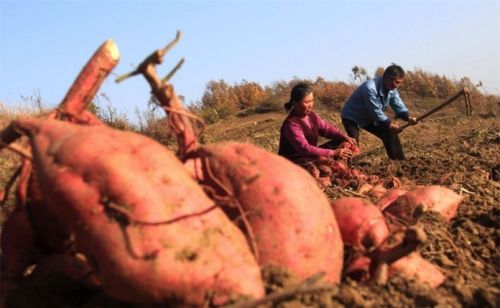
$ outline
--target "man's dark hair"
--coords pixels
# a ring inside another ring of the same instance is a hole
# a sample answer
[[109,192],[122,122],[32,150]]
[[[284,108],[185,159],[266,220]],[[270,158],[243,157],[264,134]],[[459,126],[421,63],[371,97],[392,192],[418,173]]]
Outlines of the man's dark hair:
[[394,63],[392,64],[386,68],[383,75],[384,79],[387,78],[393,79],[396,78],[403,78],[405,75],[405,73],[402,67]]
[[313,92],[312,86],[307,83],[300,83],[296,85],[295,85],[292,90],[290,95],[290,99],[284,106],[287,112],[288,111],[292,108],[292,106],[293,102],[298,102],[300,101],[306,96]]

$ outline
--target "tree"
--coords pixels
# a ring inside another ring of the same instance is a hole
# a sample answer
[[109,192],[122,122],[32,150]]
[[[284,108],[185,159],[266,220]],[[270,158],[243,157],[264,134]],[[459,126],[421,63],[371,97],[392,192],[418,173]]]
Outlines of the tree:
[[217,81],[210,81],[207,85],[204,94],[202,98],[202,108],[211,108],[217,112],[219,118],[224,118],[231,114],[235,114],[238,109],[238,98],[235,92],[234,88],[229,85],[223,80]]
[[353,76],[354,77],[352,77],[354,81],[358,80],[359,82],[360,83],[361,83],[369,79],[371,77],[367,74],[367,70],[364,68],[356,65],[351,69]]
[[238,107],[241,109],[245,109],[251,107],[256,106],[262,103],[266,97],[266,94],[262,87],[256,82],[249,82],[243,79],[240,84],[236,84],[234,87],[235,93],[238,99]]

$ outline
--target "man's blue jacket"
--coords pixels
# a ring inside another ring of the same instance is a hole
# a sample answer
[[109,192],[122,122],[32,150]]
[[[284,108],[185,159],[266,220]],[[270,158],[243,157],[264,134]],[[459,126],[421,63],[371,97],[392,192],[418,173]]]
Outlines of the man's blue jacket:
[[386,96],[384,93],[383,77],[377,77],[366,81],[357,88],[352,94],[344,106],[341,113],[341,117],[348,119],[357,123],[359,127],[364,127],[370,124],[387,126],[390,122],[390,120],[384,112],[389,105],[394,110],[396,117],[408,120],[409,114],[408,110],[399,95],[397,89],[389,90]]

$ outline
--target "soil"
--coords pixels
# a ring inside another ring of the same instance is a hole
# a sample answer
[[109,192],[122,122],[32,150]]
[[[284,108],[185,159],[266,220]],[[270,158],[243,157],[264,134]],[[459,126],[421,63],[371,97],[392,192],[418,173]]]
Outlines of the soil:
[[[466,197],[459,206],[457,217],[450,222],[446,222],[436,214],[430,212],[422,213],[416,218],[418,224],[423,227],[428,237],[427,241],[419,249],[424,258],[444,269],[447,275],[445,284],[435,289],[399,276],[392,277],[385,285],[371,284],[365,285],[345,278],[340,285],[328,285],[318,282],[307,284],[298,281],[282,270],[273,268],[263,269],[268,294],[282,294],[275,299],[262,303],[261,307],[285,307],[380,306],[385,307],[434,306],[497,307],[500,302],[500,186],[500,136],[499,123],[495,114],[474,114],[470,119],[462,115],[439,115],[430,120],[407,129],[401,135],[407,159],[400,162],[392,162],[387,159],[380,142],[369,134],[361,133],[361,146],[364,153],[352,163],[369,174],[385,178],[395,176],[406,186],[441,184]],[[63,277],[53,276],[41,280],[28,277],[11,297],[8,307],[126,307],[127,305],[110,300],[100,291],[87,288],[80,283]],[[272,151],[276,151],[280,125],[285,115],[277,113],[271,113],[231,119],[206,128],[207,133],[203,140],[208,143],[224,140],[233,140],[254,142]],[[331,200],[351,193],[344,189],[330,187],[324,190]],[[325,114],[324,117],[338,124],[338,115]],[[3,223],[10,207],[4,207],[0,218]]]

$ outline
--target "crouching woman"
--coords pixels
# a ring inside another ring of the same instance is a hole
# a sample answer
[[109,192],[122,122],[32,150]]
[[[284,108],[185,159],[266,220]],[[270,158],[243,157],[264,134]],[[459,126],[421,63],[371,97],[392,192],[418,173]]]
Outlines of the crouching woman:
[[[349,137],[332,124],[320,118],[320,116],[313,111],[314,101],[314,97],[311,85],[301,83],[292,88],[290,97],[290,101],[283,106],[289,114],[283,123],[281,128],[278,154],[304,167],[311,172],[310,168],[318,161],[325,159],[344,159],[351,158],[353,154],[352,148],[357,148],[355,139]],[[321,136],[330,140],[323,144],[318,146],[318,139]],[[340,147],[345,141],[353,146],[351,147]]]

